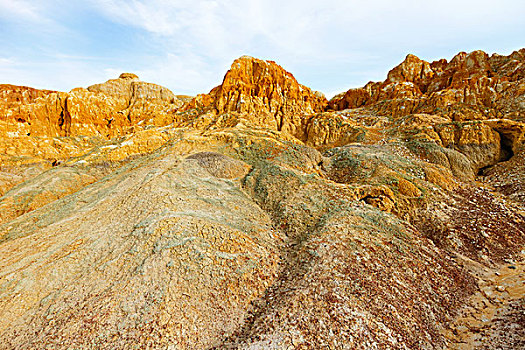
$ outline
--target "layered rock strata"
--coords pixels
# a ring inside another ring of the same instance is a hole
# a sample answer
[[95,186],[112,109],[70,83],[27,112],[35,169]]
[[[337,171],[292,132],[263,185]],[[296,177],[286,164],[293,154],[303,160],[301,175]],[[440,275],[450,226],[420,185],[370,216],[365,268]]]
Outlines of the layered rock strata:
[[182,101],[175,97],[171,91],[158,85],[143,82],[128,74],[124,74],[118,79],[110,80],[105,83],[91,86],[87,89],[77,88],[68,93],[34,89],[26,87],[7,85],[0,85],[0,94],[3,98],[0,102],[2,113],[0,133],[3,137],[45,136],[49,137],[64,136],[89,136],[114,137],[130,132],[135,128],[147,125],[167,125],[173,121],[171,114],[183,105]]

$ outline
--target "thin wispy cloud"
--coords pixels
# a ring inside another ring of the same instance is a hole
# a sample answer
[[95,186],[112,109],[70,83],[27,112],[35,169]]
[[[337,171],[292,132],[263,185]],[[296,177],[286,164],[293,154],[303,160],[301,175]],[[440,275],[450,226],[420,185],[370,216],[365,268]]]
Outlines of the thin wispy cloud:
[[[12,54],[10,58],[25,63],[10,71],[3,64],[1,80],[8,77],[16,83],[17,75],[26,79],[23,83],[48,82],[48,86],[64,90],[78,85],[95,83],[121,70],[134,71],[144,80],[162,84],[179,93],[194,94],[207,91],[219,83],[232,61],[243,54],[274,60],[293,73],[300,82],[330,94],[374,80],[384,79],[388,70],[404,58],[408,52],[429,60],[451,56],[461,50],[483,49],[489,52],[508,53],[523,46],[525,2],[518,0],[501,0],[496,3],[486,0],[446,0],[436,3],[414,0],[370,0],[366,2],[351,0],[304,1],[260,0],[191,0],[92,0],[80,2],[62,0],[0,1],[0,34],[0,44]],[[41,67],[41,72],[30,66]]]
[[48,7],[46,6],[46,2],[38,0],[34,1],[20,0],[0,0],[0,24],[9,22],[17,24],[23,27],[31,26],[25,29],[31,29],[37,32],[48,32],[64,30],[62,26],[48,15]]
[[0,0],[0,18],[4,19],[15,20],[22,20],[34,22],[39,22],[45,19],[39,15],[38,7],[31,3],[31,2],[19,0]]
[[16,62],[15,60],[10,58],[0,57],[0,67],[13,66]]

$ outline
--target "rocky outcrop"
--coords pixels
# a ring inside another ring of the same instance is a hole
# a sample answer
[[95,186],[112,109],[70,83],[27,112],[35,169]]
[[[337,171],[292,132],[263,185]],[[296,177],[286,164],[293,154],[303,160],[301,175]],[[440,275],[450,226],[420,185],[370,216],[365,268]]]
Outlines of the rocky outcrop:
[[0,224],[10,221],[26,213],[34,210],[74,192],[79,190],[110,172],[109,166],[105,172],[95,168],[91,172],[80,168],[68,167],[57,167],[43,173],[24,182],[23,186],[13,188],[0,198]]
[[402,63],[390,71],[386,80],[381,83],[370,83],[362,88],[352,89],[330,101],[329,107],[338,110],[368,106],[382,114],[391,114],[398,117],[415,113],[425,113],[445,115],[456,121],[478,119],[499,118],[519,115],[523,117],[525,113],[522,94],[517,91],[524,91],[525,49],[521,49],[508,56],[502,56],[495,54],[491,56],[482,51],[475,51],[470,53],[460,52],[449,63],[444,59],[430,63],[420,59],[413,55],[408,55]]
[[[19,218],[1,229],[2,266],[15,266],[18,258],[6,252],[20,251],[22,257],[32,255],[35,262],[23,270],[26,277],[13,281],[2,272],[2,289],[1,305],[11,311],[3,315],[0,325],[2,343],[9,348],[23,343],[36,348],[70,346],[93,347],[149,346],[164,347],[175,343],[180,348],[209,348],[220,340],[224,331],[230,332],[242,323],[244,313],[250,302],[262,293],[276,276],[279,261],[278,250],[282,236],[272,228],[267,215],[243,193],[237,184],[214,177],[198,164],[164,152],[140,161],[81,191]],[[27,219],[40,221],[32,229],[20,231]],[[24,331],[28,324],[43,337],[36,337]],[[8,284],[24,291],[16,298]],[[48,327],[50,317],[56,327]],[[49,220],[56,223],[50,226],[44,223]],[[206,328],[206,334],[194,331]],[[22,243],[29,238],[32,244]],[[50,271],[61,271],[57,276]],[[39,231],[43,224],[47,230]],[[103,219],[97,214],[104,212]]]
[[213,89],[206,95],[199,95],[184,108],[187,110],[196,108],[216,114],[233,113],[242,114],[252,124],[294,134],[302,127],[299,117],[323,111],[327,102],[326,98],[320,93],[298,83],[294,76],[272,61],[266,61],[247,56],[243,56],[233,62],[230,69],[225,76],[222,84]]
[[329,106],[335,110],[360,109],[367,113],[386,116],[391,120],[389,136],[405,139],[412,150],[426,159],[451,169],[454,174],[464,180],[473,178],[479,173],[499,162],[508,160],[519,150],[523,148],[525,108],[525,83],[523,71],[525,66],[525,49],[521,49],[508,56],[488,55],[482,51],[475,51],[470,53],[460,52],[449,62],[443,59],[430,63],[409,54],[402,63],[390,71],[385,82],[371,82],[361,88],[349,90],[345,93],[337,96],[330,101]]
[[161,86],[139,81],[137,76],[125,73],[119,79],[111,80],[105,83],[91,86],[87,89],[77,88],[68,93],[5,85],[0,85],[0,107],[2,118],[0,122],[0,136],[4,137],[41,136],[53,137],[60,136],[87,136],[114,137],[128,133],[134,128],[138,128],[148,125],[162,126],[173,122],[172,113],[183,105],[183,101],[174,96],[172,92]]
[[[45,163],[81,156],[95,147],[103,145],[107,140],[132,134],[140,135],[142,130],[155,126],[164,126],[178,122],[174,114],[189,98],[185,96],[174,96],[172,92],[161,86],[140,81],[136,75],[131,73],[123,73],[119,78],[85,88],[76,88],[67,93],[47,90],[40,90],[22,86],[0,85],[0,165],[17,165],[44,162]],[[119,150],[129,149],[130,154],[119,154],[118,160],[146,151],[151,152],[153,146],[159,147],[167,138],[160,133],[156,141],[146,137],[147,146],[140,141],[141,135],[136,137],[138,143],[134,146],[129,145]]]
[[420,91],[426,91],[426,83],[433,77],[434,73],[429,63],[419,59],[416,55],[409,54],[403,62],[388,73],[387,80],[390,83],[412,82],[418,87]]
[[146,82],[140,81],[138,76],[132,73],[122,73],[118,79],[109,80],[104,83],[92,85],[87,88],[88,91],[93,92],[100,92],[112,97],[123,101],[125,105],[122,107],[127,107],[134,104],[139,100],[148,100],[156,102],[174,103],[176,99],[175,95],[168,89],[162,86]]
[[[175,344],[181,349],[225,347],[228,342],[250,342],[250,332],[259,329],[264,341],[296,319],[299,323],[291,328],[293,339],[286,336],[283,340],[319,345],[326,338],[322,327],[304,327],[322,314],[332,312],[331,318],[322,318],[328,328],[347,321],[355,325],[353,341],[343,329],[335,338],[356,345],[364,338],[392,345],[389,335],[393,332],[410,344],[424,338],[440,343],[436,330],[472,286],[467,275],[433,244],[411,229],[403,228],[394,215],[401,202],[386,184],[367,183],[347,177],[338,184],[324,177],[323,168],[335,155],[323,156],[315,149],[281,140],[272,133],[237,128],[234,132],[216,131],[197,138],[190,134],[173,137],[174,141],[150,155],[137,159],[93,184],[0,225],[1,295],[0,340],[10,348],[23,344],[33,348],[147,346],[160,348]],[[4,200],[22,198],[29,203],[45,199],[42,184],[76,169],[56,168],[10,193]],[[385,319],[384,309],[387,302],[400,311],[416,294],[420,302],[403,313],[391,311]],[[276,323],[266,324],[265,317],[285,310],[285,314],[271,318]],[[262,303],[267,306],[253,316],[248,312]],[[19,265],[23,256],[31,256],[32,263]],[[334,161],[334,167],[342,172],[343,159]],[[366,276],[370,273],[376,275],[372,285]],[[368,300],[375,300],[373,308],[366,310]],[[316,299],[315,293],[320,290],[327,291]],[[338,271],[335,280],[326,275]],[[243,333],[244,325],[255,325]],[[401,270],[409,260],[411,268]],[[208,152],[195,150],[207,146]],[[362,159],[375,160],[373,154]],[[381,178],[379,169],[373,177]],[[404,191],[410,197],[418,194]]]

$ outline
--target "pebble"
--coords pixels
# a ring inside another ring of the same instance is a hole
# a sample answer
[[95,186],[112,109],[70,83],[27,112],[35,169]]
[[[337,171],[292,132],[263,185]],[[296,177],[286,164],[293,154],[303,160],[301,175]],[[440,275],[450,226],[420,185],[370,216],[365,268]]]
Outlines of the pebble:
[[497,285],[496,290],[500,292],[504,292],[505,291],[505,287],[503,286],[498,286]]
[[516,269],[516,266],[512,265],[508,266],[509,269]]

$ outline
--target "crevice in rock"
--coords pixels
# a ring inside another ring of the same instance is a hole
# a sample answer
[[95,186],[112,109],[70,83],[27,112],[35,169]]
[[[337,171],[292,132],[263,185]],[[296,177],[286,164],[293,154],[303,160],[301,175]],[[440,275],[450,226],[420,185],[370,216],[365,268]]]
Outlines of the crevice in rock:
[[70,136],[71,122],[71,116],[68,109],[68,97],[66,97],[63,104],[59,119],[58,120],[58,126],[60,130],[61,130],[63,135],[61,136]]
[[372,205],[373,202],[374,204],[374,201],[379,199],[378,197],[370,196],[372,195],[368,195],[364,197],[359,200],[368,204]]
[[507,161],[511,159],[514,155],[513,146],[512,140],[506,136],[502,133],[501,133],[497,131],[500,137],[500,155],[499,162]]
[[495,165],[492,164],[487,166],[486,166],[479,169],[477,173],[477,176],[485,176],[486,172]]
[[500,138],[500,153],[497,162],[490,164],[479,169],[476,176],[485,176],[490,169],[497,164],[503,162],[510,160],[514,155],[513,147],[513,143],[511,139],[504,134],[496,130],[495,131],[499,134]]

